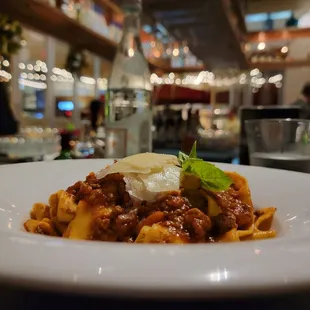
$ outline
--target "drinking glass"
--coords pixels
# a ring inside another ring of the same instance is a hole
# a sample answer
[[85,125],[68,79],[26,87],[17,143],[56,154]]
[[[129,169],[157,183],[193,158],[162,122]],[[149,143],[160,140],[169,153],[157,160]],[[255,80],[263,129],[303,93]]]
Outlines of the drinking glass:
[[261,119],[259,120],[249,120],[245,121],[245,125],[251,165],[282,169],[310,173],[310,120],[294,119]]

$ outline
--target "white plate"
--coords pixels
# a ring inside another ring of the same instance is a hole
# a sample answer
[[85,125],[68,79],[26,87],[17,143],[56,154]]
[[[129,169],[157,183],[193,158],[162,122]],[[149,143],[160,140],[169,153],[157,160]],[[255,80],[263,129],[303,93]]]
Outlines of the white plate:
[[31,234],[21,231],[23,221],[27,218],[33,203],[39,201],[46,202],[50,194],[59,189],[63,189],[79,180],[83,180],[90,171],[97,171],[112,162],[105,160],[93,160],[71,161],[61,161],[0,166],[0,281],[8,282],[51,290],[67,290],[80,293],[116,294],[120,296],[186,298],[243,295],[289,290],[310,284],[310,207],[309,203],[310,183],[310,175],[263,168],[217,164],[224,170],[236,171],[248,178],[254,202],[257,207],[276,206],[278,209],[274,226],[279,233],[277,238],[269,240],[219,244],[163,245],[157,245],[110,243],[87,241],[74,241]]

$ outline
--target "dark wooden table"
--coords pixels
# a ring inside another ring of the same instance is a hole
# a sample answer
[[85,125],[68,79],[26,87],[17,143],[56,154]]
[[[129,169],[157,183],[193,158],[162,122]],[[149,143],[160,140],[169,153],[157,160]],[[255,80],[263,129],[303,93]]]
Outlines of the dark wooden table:
[[255,310],[265,310],[269,309],[290,310],[306,310],[310,309],[310,290],[302,292],[275,296],[263,297],[256,297],[244,299],[233,299],[204,301],[200,300],[190,301],[177,301],[145,300],[134,300],[118,298],[107,298],[80,296],[74,295],[50,293],[26,290],[2,285],[0,288],[0,310],[35,310],[39,309],[42,310],[59,309],[76,310],[85,309],[90,310],[94,309],[99,310],[122,310],[126,309],[131,310],[140,310],[144,309],[151,310],[169,310],[173,309],[182,310],[191,310],[204,309],[208,310],[217,309],[242,310],[240,309]]

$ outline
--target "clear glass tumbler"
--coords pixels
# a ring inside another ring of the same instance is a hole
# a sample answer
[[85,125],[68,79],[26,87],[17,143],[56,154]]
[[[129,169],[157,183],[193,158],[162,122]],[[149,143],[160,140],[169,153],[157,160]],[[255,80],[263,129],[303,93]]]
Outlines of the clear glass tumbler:
[[251,165],[282,169],[310,173],[310,120],[294,119],[261,119],[259,120],[251,120],[245,121],[245,125]]

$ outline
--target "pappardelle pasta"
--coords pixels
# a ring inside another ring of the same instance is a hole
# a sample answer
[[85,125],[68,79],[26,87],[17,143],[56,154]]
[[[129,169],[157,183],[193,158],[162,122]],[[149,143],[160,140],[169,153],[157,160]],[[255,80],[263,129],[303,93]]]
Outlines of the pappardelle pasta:
[[91,172],[84,181],[79,181],[65,190],[60,190],[50,196],[48,204],[40,203],[35,203],[30,214],[30,218],[24,224],[24,228],[29,232],[46,235],[74,239],[139,243],[197,243],[238,241],[271,238],[277,234],[271,227],[276,208],[272,207],[255,210],[253,206],[250,190],[247,180],[236,172],[224,172],[213,165],[197,158],[195,146],[189,156],[180,152],[179,157],[169,155],[149,153],[139,154],[127,157],[100,171],[96,174]]

